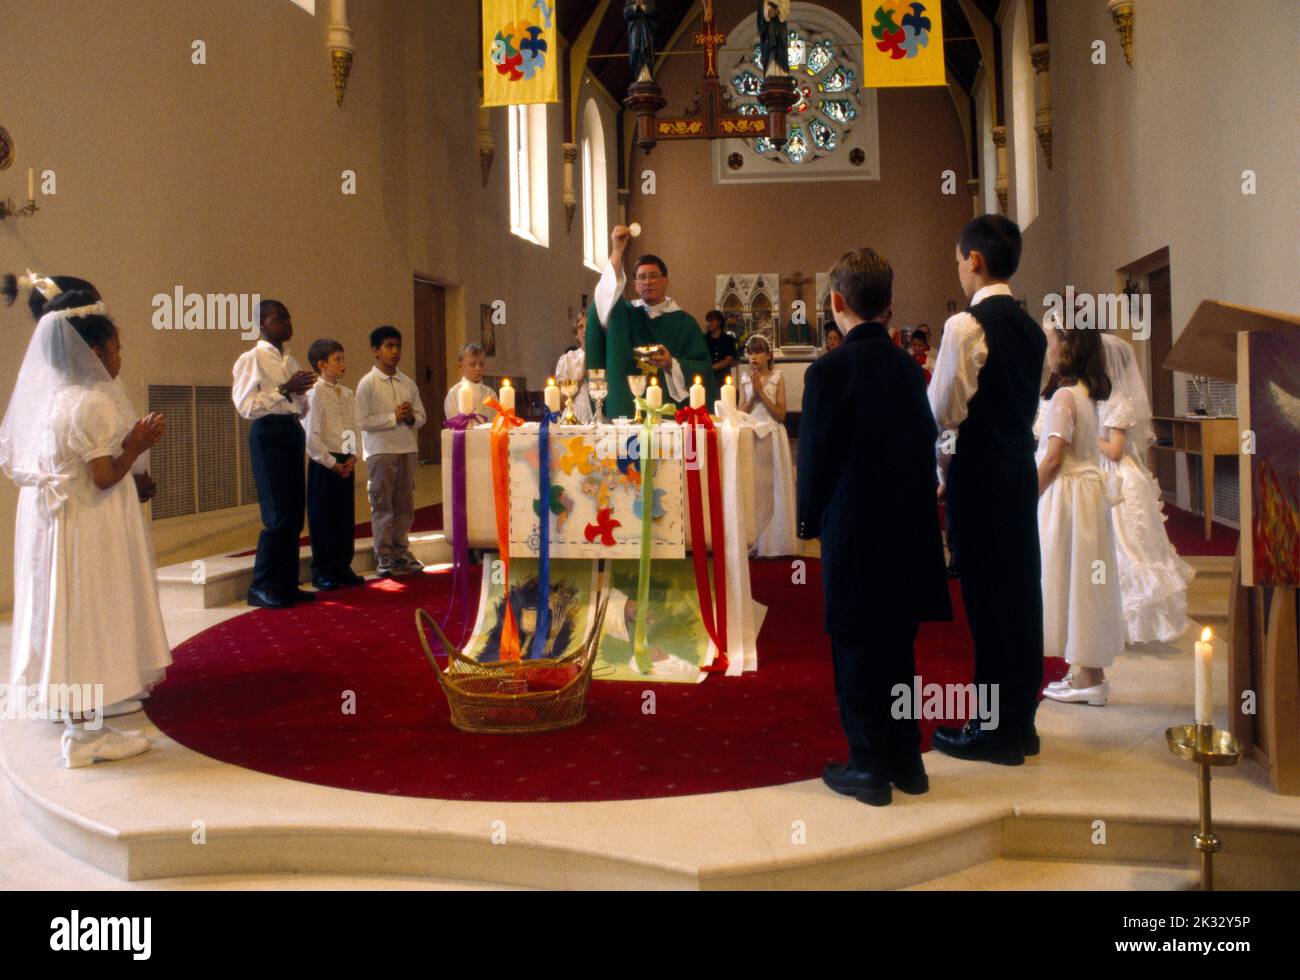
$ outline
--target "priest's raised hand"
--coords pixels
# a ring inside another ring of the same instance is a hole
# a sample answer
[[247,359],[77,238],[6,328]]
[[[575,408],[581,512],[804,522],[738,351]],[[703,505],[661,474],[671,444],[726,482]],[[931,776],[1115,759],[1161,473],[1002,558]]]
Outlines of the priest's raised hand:
[[671,400],[684,407],[688,402],[690,385],[698,375],[706,389],[707,405],[720,396],[705,337],[696,320],[680,308],[669,295],[668,265],[658,256],[644,253],[633,262],[633,283],[637,298],[630,302],[622,297],[626,287],[624,257],[633,234],[626,226],[617,225],[611,235],[611,255],[595,291],[594,301],[589,308],[585,348],[587,367],[607,370],[608,392],[605,408],[610,418],[629,417],[636,411],[627,378],[640,372],[632,352],[635,347],[657,345],[663,348],[650,361],[656,365],[661,385]]

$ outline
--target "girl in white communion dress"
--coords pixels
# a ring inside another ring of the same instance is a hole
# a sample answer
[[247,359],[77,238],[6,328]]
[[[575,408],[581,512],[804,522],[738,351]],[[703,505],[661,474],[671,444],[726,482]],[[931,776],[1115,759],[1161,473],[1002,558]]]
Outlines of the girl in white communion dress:
[[147,739],[136,733],[119,731],[103,724],[103,706],[135,698],[159,680],[171,660],[156,589],[153,553],[132,473],[133,464],[165,434],[162,415],[152,414],[138,420],[116,377],[122,362],[118,332],[93,294],[73,292],[59,296],[40,319],[21,367],[0,432],[0,469],[20,487],[15,536],[15,594],[11,666],[11,689],[27,689],[27,704],[38,704],[42,714],[66,716],[62,747],[65,766],[75,768],[136,755],[150,747]]
[[1193,569],[1177,555],[1166,533],[1159,485],[1145,465],[1146,452],[1154,441],[1151,408],[1132,347],[1120,338],[1103,333],[1102,340],[1108,377],[1113,385],[1111,397],[1099,405],[1103,469],[1116,484],[1123,497],[1112,511],[1112,517],[1127,639],[1130,643],[1169,642],[1181,635],[1187,627],[1187,588],[1194,575]]
[[755,422],[756,452],[771,451],[774,489],[773,509],[771,518],[760,534],[751,554],[758,557],[775,557],[796,554],[794,468],[788,437],[784,424],[787,409],[784,376],[772,364],[772,348],[764,336],[756,334],[749,338],[745,350],[750,362],[750,370],[741,372],[740,410],[750,414]]
[[1057,701],[1105,705],[1110,690],[1104,672],[1124,646],[1123,614],[1104,476],[1100,467],[1096,397],[1110,394],[1096,330],[1048,330],[1048,359],[1062,381],[1045,410],[1038,451],[1039,493],[1038,518],[1042,565],[1042,590],[1044,609],[1044,656],[1063,656],[1072,669],[1068,677],[1045,688],[1044,696]]

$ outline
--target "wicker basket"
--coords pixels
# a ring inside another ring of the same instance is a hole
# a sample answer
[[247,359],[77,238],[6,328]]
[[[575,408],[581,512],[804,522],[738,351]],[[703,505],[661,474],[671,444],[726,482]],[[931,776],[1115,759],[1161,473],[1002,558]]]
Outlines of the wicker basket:
[[[598,599],[597,613],[589,634],[580,648],[565,657],[486,664],[468,658],[454,648],[432,617],[423,609],[416,610],[416,624],[421,644],[448,701],[453,727],[467,732],[493,734],[539,733],[571,727],[583,720],[608,599],[608,593]],[[447,657],[447,669],[441,669],[430,646],[425,628],[426,622],[436,634]]]

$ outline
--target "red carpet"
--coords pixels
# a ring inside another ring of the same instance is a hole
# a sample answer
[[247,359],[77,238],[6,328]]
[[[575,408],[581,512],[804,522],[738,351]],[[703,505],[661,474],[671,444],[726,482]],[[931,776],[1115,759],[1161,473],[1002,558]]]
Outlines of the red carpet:
[[1217,522],[1212,524],[1212,540],[1204,540],[1203,516],[1183,510],[1166,502],[1164,508],[1167,516],[1166,529],[1170,540],[1179,556],[1234,556],[1237,549],[1240,534],[1237,530]]
[[[475,736],[451,728],[446,703],[417,642],[412,613],[421,605],[441,620],[449,601],[450,573],[430,573],[334,593],[330,599],[284,611],[255,610],[201,633],[172,651],[176,661],[148,704],[148,715],[166,734],[199,753],[253,770],[334,787],[405,796],[502,801],[583,801],[633,799],[719,792],[818,778],[825,762],[847,755],[834,698],[828,643],[821,629],[820,563],[808,561],[808,585],[792,586],[789,561],[758,561],[751,564],[755,597],[770,608],[759,642],[759,671],[739,678],[713,677],[700,686],[594,682],[586,721],[567,731],[527,736]],[[927,683],[966,683],[971,679],[971,646],[963,619],[952,623],[923,625],[917,644],[919,672]],[[656,714],[642,714],[643,690],[656,691]],[[1051,660],[1045,681],[1064,676],[1064,662]],[[355,692],[355,714],[343,713],[345,691]],[[922,721],[926,748],[936,722]]]
[[[411,531],[421,533],[443,529],[442,504],[440,503],[416,509]],[[367,522],[356,525],[354,536],[358,539],[370,537],[372,533],[371,524]],[[256,555],[256,548],[236,553],[232,557],[243,557]],[[309,545],[310,540],[309,536],[305,535],[299,541],[300,548]]]

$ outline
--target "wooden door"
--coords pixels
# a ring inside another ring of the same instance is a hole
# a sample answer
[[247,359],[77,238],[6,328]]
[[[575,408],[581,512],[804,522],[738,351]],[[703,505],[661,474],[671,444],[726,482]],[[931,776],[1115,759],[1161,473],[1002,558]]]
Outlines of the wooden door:
[[428,280],[417,276],[414,280],[414,376],[427,417],[427,422],[419,431],[419,456],[422,463],[441,464],[441,431],[445,417],[443,408],[447,390],[446,371],[446,300],[444,288]]
[[[1152,318],[1150,342],[1151,384],[1152,409],[1155,416],[1171,417],[1175,415],[1174,384],[1174,373],[1161,367],[1172,346],[1172,309],[1170,268],[1166,265],[1151,271],[1147,276],[1152,305]],[[1171,496],[1176,493],[1176,454],[1168,452],[1155,452],[1155,474],[1162,490]]]

